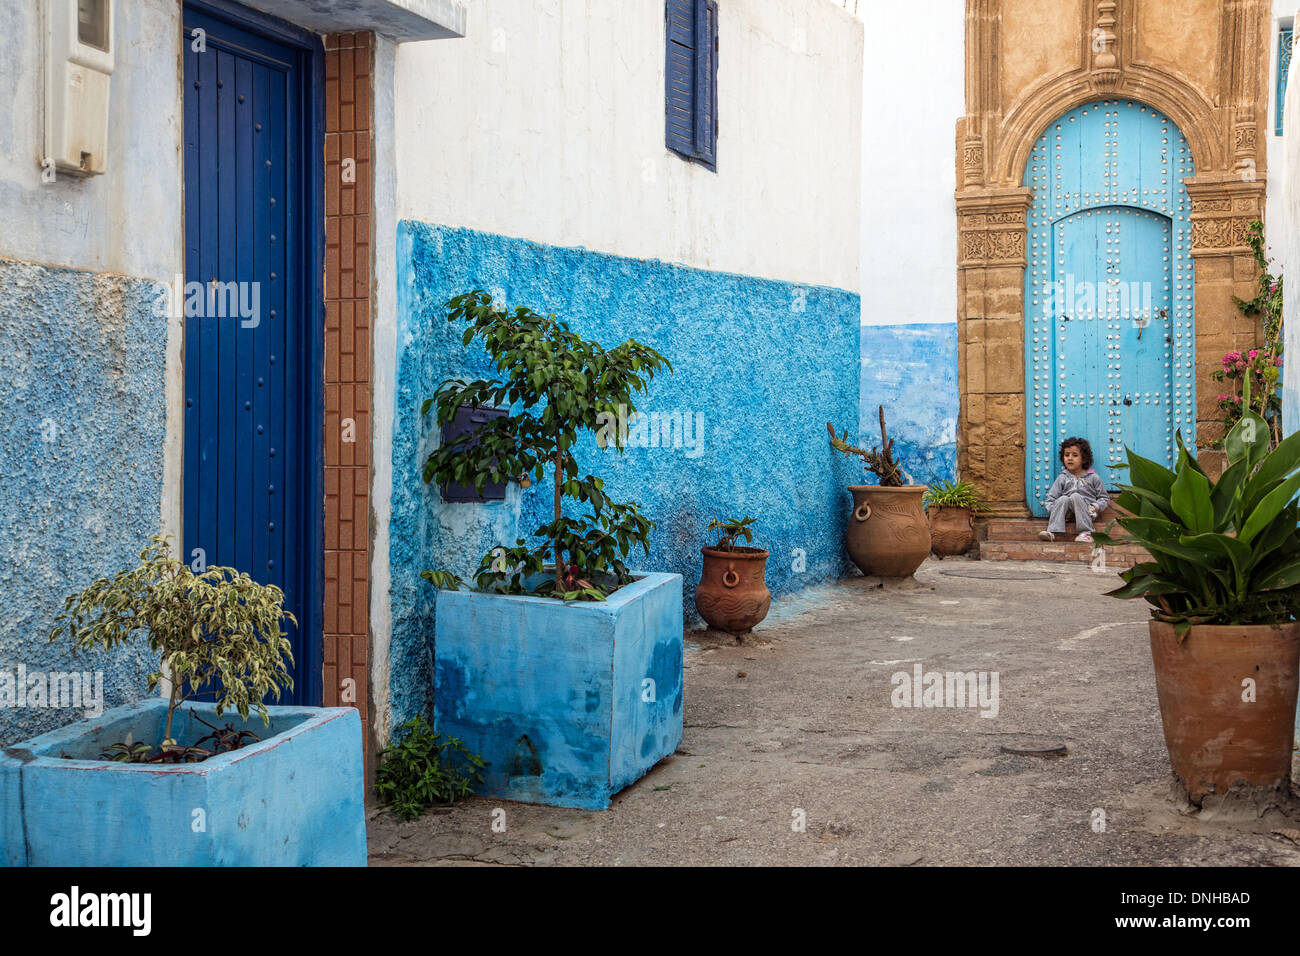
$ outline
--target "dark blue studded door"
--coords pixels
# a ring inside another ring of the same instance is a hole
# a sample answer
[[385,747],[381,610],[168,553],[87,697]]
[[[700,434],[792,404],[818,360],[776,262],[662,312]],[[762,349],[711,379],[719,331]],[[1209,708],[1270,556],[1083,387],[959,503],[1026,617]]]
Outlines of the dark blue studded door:
[[185,434],[184,439],[183,554],[192,567],[228,565],[285,590],[286,606],[300,622],[289,630],[295,659],[293,691],[279,703],[319,704],[320,645],[319,478],[319,360],[314,356],[312,328],[314,317],[312,199],[311,50],[290,45],[220,17],[204,4],[185,7],[184,73],[186,264],[184,307]]

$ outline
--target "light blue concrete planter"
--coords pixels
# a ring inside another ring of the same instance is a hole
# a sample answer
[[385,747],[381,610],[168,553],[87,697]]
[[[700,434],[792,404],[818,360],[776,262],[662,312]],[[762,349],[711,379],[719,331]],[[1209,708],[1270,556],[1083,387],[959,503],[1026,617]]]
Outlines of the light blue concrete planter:
[[675,750],[683,735],[682,576],[674,574],[636,572],[638,579],[601,602],[562,602],[535,597],[494,595],[468,591],[439,592],[436,607],[435,658],[435,730],[459,738],[488,762],[482,793],[518,801],[587,809],[606,809],[612,795],[644,775],[655,763]]
[[218,720],[212,704],[185,704],[174,719],[173,736],[182,743],[193,743],[210,731],[188,714],[193,709],[211,724],[251,730],[262,739],[196,764],[164,765],[125,764],[97,759],[106,748],[126,738],[153,743],[162,740],[167,701],[154,698],[105,712],[100,719],[73,724],[5,749],[0,755],[0,864],[11,866],[364,866],[366,862],[363,754],[359,713],[351,708],[270,707],[270,727],[253,714],[245,724],[229,711]]

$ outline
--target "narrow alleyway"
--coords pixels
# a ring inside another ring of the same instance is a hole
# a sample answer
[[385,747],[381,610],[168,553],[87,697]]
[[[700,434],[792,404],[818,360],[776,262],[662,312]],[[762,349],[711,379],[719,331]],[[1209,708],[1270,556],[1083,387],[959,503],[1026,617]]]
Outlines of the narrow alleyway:
[[[678,751],[600,812],[566,810],[478,798],[407,824],[376,807],[368,820],[371,865],[465,864],[995,864],[1300,865],[1300,847],[1279,831],[1300,829],[1300,814],[1224,807],[1194,816],[1180,813],[1172,798],[1142,604],[1105,598],[1115,574],[1092,572],[1087,566],[929,560],[906,587],[883,589],[860,577],[783,602],[742,646],[713,631],[687,634],[685,736]],[[924,671],[987,673],[985,707],[895,708],[895,675],[920,665]],[[1066,756],[1021,755],[1002,749],[1042,751],[1064,745]],[[504,810],[504,833],[492,829],[497,808]],[[996,709],[990,698],[997,673]]]

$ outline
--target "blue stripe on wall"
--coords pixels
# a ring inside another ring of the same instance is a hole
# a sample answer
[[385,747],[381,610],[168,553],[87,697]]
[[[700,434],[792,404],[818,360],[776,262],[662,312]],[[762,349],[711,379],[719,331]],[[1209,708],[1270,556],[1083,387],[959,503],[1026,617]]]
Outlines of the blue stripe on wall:
[[[104,708],[139,699],[147,694],[145,677],[159,662],[144,646],[144,639],[111,653],[97,651],[72,657],[68,642],[48,643],[47,635],[66,595],[138,562],[138,553],[159,528],[165,425],[164,389],[165,319],[154,310],[156,286],[146,281],[0,259],[0,450],[0,469],[6,498],[0,530],[0,592],[5,598],[0,626],[0,668],[13,676],[21,663],[29,673],[101,671]],[[13,743],[87,716],[80,709],[0,706],[0,745]]]
[[[928,484],[956,478],[956,425],[960,408],[957,384],[957,331],[955,323],[861,326],[860,419],[860,444],[869,449],[880,445],[878,407],[883,405],[889,437],[893,438],[895,456],[917,484]],[[862,483],[876,484],[875,476],[868,476]]]
[[579,452],[579,468],[605,477],[607,493],[617,500],[635,500],[657,525],[648,557],[637,551],[632,567],[683,574],[687,620],[694,620],[693,592],[699,578],[706,525],[715,514],[756,516],[756,544],[772,551],[766,579],[774,594],[788,593],[849,571],[842,540],[850,500],[844,486],[858,481],[857,468],[828,447],[825,422],[858,433],[857,357],[860,298],[853,293],[545,245],[502,236],[405,221],[398,228],[398,341],[390,559],[392,567],[391,707],[394,725],[429,708],[434,589],[417,575],[425,568],[447,568],[467,577],[487,550],[549,522],[549,478],[525,491],[511,485],[504,502],[444,505],[419,476],[423,460],[436,439],[432,412],[422,420],[419,406],[446,377],[491,375],[487,357],[478,346],[461,347],[461,328],[446,321],[443,305],[451,296],[479,287],[570,321],[575,331],[611,347],[630,336],[668,356],[676,372],[657,379],[642,402],[643,411],[692,417],[692,443],[601,452],[590,438]]

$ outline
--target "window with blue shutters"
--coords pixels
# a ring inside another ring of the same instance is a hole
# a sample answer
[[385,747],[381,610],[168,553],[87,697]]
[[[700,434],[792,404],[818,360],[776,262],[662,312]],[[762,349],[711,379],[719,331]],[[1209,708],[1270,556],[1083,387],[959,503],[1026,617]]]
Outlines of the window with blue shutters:
[[718,7],[716,0],[666,0],[666,143],[668,148],[711,169],[716,169],[717,113]]
[[1292,28],[1285,26],[1280,28],[1278,36],[1278,64],[1277,77],[1275,134],[1281,136],[1283,132],[1284,101],[1292,50]]

